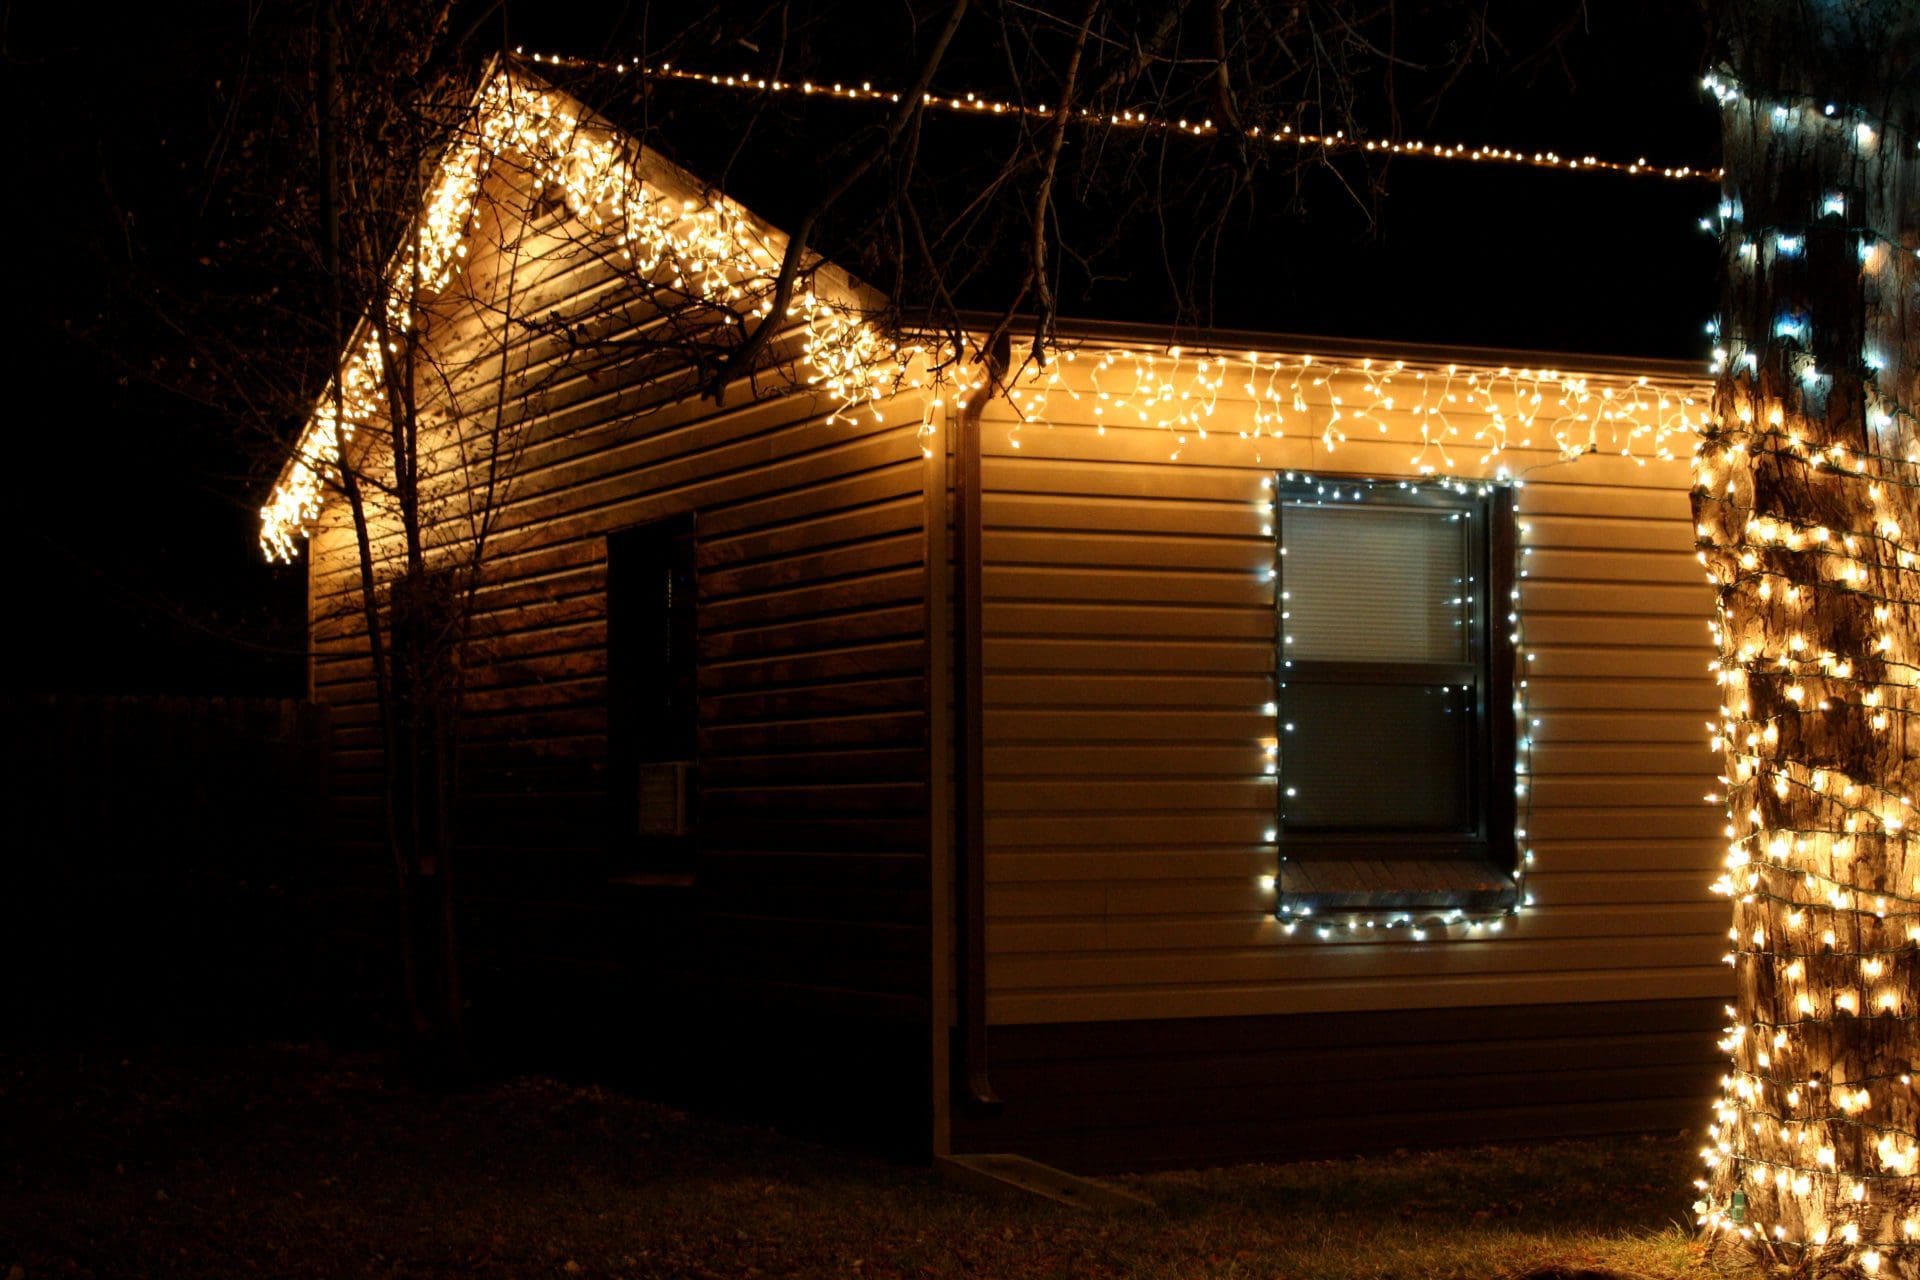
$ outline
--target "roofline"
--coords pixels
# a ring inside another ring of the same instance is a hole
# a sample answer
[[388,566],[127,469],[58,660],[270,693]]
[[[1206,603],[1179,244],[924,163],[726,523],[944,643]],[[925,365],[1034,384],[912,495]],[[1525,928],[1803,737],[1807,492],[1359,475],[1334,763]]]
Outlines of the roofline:
[[[501,76],[566,100],[579,111],[582,124],[590,121],[633,149],[645,162],[645,181],[675,197],[699,196],[712,203],[729,205],[770,239],[784,246],[791,234],[639,140],[637,134],[612,119],[570,87],[550,80],[535,61],[495,50],[484,60],[467,106],[471,114]],[[345,346],[336,354],[332,373],[310,406],[267,491],[268,502],[285,487],[296,466],[304,461],[300,448],[309,425],[366,341],[371,322],[371,302],[359,311],[347,333]],[[802,269],[847,291],[859,306],[876,312],[886,301],[877,290],[816,250],[810,250]],[[418,230],[420,217],[431,188],[431,179],[412,218],[406,224],[383,269],[382,279],[391,280]],[[434,174],[456,141],[452,131],[428,160],[427,171]],[[355,439],[371,442],[371,433]]]
[[[1126,345],[1173,346],[1222,354],[1259,350],[1341,358],[1396,359],[1423,365],[1469,363],[1619,376],[1645,376],[1665,381],[1709,385],[1713,380],[1697,360],[1398,341],[1240,329],[1184,328],[1167,323],[1063,317],[1056,321],[1056,332],[1062,340],[1100,340]],[[1000,323],[1003,313],[963,309],[958,318],[966,328],[984,329]],[[1024,313],[1015,317],[1013,332],[1022,333],[1021,323],[1034,319]]]
[[[268,501],[284,485],[300,457],[300,445],[314,416],[328,399],[337,380],[344,376],[353,354],[363,345],[371,320],[371,309],[375,299],[368,299],[345,333],[345,345],[334,354],[333,368],[285,450],[285,454],[267,491]],[[468,104],[469,112],[475,108],[504,65],[502,53],[489,52],[482,64],[477,82]],[[406,224],[381,270],[381,279],[391,279],[403,257],[409,241],[417,234],[419,211],[416,207],[416,212]],[[437,168],[440,160],[452,147],[450,135],[433,154],[432,168]]]

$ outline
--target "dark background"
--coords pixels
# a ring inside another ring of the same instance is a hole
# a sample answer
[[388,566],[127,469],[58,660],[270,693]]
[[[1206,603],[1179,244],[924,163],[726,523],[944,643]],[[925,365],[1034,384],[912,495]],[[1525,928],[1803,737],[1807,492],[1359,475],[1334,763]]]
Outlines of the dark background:
[[[9,250],[5,534],[11,580],[5,671],[8,691],[298,696],[303,692],[304,566],[266,566],[255,544],[256,512],[278,463],[268,441],[235,435],[211,409],[167,390],[153,362],[191,358],[191,335],[166,332],[138,294],[153,278],[190,292],[199,273],[216,270],[201,239],[208,140],[220,131],[215,83],[237,72],[247,10],[235,2],[106,12],[78,4],[5,11],[5,101],[15,177],[5,204]],[[1389,166],[1343,161],[1345,182],[1383,194],[1356,202],[1330,174],[1274,175],[1227,238],[1209,317],[1220,328],[1678,358],[1701,357],[1713,292],[1713,244],[1695,225],[1716,199],[1712,184],[1401,159]],[[1708,38],[1695,8],[1652,0],[1597,0],[1589,5],[1511,0],[1488,14],[1505,45],[1453,85],[1429,120],[1417,83],[1401,102],[1411,136],[1703,167],[1717,163],[1717,118],[1698,86]],[[776,224],[809,202],[815,149],[832,147],[868,107],[815,102],[770,133],[753,163],[735,167],[731,187]],[[1060,302],[1065,314],[1162,322],[1176,315],[1154,233],[1140,232],[1103,259],[1097,279],[1071,281]],[[639,9],[522,4],[504,10],[511,42],[591,56],[631,54]],[[663,90],[665,148],[697,170],[730,150],[738,121],[701,89]],[[907,73],[882,23],[815,44],[820,75],[899,82]],[[937,84],[994,91],[990,50],[961,50]],[[955,158],[990,148],[993,120],[937,124],[935,133]],[[734,47],[712,52],[712,70],[753,69],[754,54]],[[1069,234],[1098,223],[1098,205],[1069,213]]]

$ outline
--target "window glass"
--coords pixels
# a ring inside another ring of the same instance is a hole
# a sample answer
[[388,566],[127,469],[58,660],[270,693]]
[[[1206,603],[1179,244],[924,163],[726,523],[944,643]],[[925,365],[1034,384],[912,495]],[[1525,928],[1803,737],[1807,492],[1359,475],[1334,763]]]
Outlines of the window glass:
[[661,870],[688,864],[691,860],[698,756],[697,615],[693,520],[688,516],[614,532],[608,536],[608,756],[609,846],[618,869]]
[[1473,691],[1458,686],[1290,682],[1284,692],[1283,758],[1284,778],[1283,814],[1290,828],[1463,831],[1472,823],[1469,795],[1473,721]]
[[1276,720],[1280,869],[1277,908],[1286,917],[1349,912],[1362,919],[1456,910],[1499,911],[1513,905],[1514,747],[1512,651],[1504,619],[1511,606],[1513,535],[1511,495],[1499,488],[1420,481],[1312,480],[1289,475],[1276,479],[1278,620]]
[[681,518],[620,531],[608,536],[608,589],[610,728],[617,749],[629,750],[637,760],[686,760],[694,756],[696,731],[695,603],[692,524]]
[[1286,557],[1284,563],[1286,658],[1387,662],[1465,662],[1472,651],[1467,583],[1470,521],[1462,510],[1351,504],[1341,505],[1291,505],[1284,514]]
[[1431,836],[1454,848],[1480,846],[1489,809],[1482,792],[1491,762],[1486,641],[1489,501],[1440,487],[1308,482],[1281,494],[1279,728],[1280,816],[1295,856],[1412,856],[1437,847]]

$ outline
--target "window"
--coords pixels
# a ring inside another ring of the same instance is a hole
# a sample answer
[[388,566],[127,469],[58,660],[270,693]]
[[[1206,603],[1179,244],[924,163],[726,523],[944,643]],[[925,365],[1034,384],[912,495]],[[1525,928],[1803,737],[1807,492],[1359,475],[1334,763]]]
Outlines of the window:
[[1277,488],[1279,647],[1276,699],[1283,906],[1293,910],[1498,909],[1513,899],[1514,754],[1512,653],[1507,620],[1514,539],[1509,491],[1465,492],[1438,483],[1281,480]]
[[617,869],[674,870],[690,865],[697,778],[696,590],[693,519],[690,515],[619,531],[608,536],[608,746],[611,852]]

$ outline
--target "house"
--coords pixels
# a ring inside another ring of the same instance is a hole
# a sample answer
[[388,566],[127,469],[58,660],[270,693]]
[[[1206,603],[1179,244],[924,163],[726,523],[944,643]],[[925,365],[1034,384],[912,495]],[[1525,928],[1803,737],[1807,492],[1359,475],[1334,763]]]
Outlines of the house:
[[[480,565],[461,725],[461,862],[477,1008],[519,1036],[595,1036],[629,1058],[920,1152],[1017,1151],[1079,1171],[1342,1152],[1417,1144],[1691,1127],[1706,1115],[1726,994],[1722,909],[1705,891],[1720,857],[1709,719],[1712,593],[1694,558],[1688,456],[1707,391],[1679,365],[1237,333],[1179,346],[1169,330],[1070,322],[1057,349],[983,395],[976,365],[884,344],[861,322],[862,287],[822,265],[793,305],[779,377],[722,398],[664,354],[576,339],[660,324],[660,295],[632,299],[635,276],[671,272],[676,295],[713,301],[748,276],[764,285],[786,242],[516,63],[480,99],[487,162],[456,153],[419,233],[454,398],[512,382],[513,462]],[[306,535],[315,650],[311,694],[335,708],[335,788],[350,847],[371,849],[379,760],[353,529],[324,481],[325,403],[264,514],[264,542],[286,554]],[[368,386],[365,343],[348,351],[342,380]],[[557,325],[502,322],[513,296]]]

